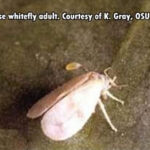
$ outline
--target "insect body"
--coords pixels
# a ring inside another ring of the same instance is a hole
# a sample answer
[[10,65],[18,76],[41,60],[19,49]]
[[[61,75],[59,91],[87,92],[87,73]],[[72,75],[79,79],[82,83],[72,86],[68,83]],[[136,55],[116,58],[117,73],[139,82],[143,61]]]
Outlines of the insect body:
[[84,74],[73,79],[63,85],[44,97],[40,100],[28,111],[27,116],[28,117],[33,119],[43,115],[43,117],[41,121],[41,126],[43,131],[45,135],[52,139],[57,141],[64,140],[68,139],[80,130],[81,130],[87,121],[90,117],[92,113],[94,113],[96,105],[99,104],[99,105],[103,112],[105,117],[111,128],[115,131],[117,131],[117,130],[111,122],[103,104],[101,100],[101,96],[108,96],[117,101],[123,104],[123,101],[120,100],[115,97],[108,91],[111,87],[112,86],[117,86],[114,82],[116,78],[112,79],[110,78],[106,75],[102,75],[98,73],[94,72],[89,72],[85,74]]

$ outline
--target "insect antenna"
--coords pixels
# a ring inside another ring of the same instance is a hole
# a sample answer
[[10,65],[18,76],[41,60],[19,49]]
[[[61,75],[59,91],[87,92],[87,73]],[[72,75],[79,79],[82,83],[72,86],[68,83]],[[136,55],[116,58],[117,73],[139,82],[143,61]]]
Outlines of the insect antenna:
[[110,67],[109,67],[105,69],[104,72],[105,76],[106,76],[111,79],[108,74],[108,71],[113,69]]
[[125,84],[119,85],[115,83],[115,82],[117,78],[118,77],[114,76],[113,79],[108,75],[108,71],[113,69],[110,67],[109,67],[105,69],[104,72],[105,76],[108,77],[112,86],[117,88],[122,89],[123,87],[127,87],[129,85]]

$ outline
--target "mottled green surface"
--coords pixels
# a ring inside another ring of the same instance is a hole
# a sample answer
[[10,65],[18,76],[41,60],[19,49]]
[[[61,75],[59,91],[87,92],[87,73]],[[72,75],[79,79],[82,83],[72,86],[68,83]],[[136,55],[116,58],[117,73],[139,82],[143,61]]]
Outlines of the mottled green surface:
[[[150,21],[135,21],[131,22],[119,21],[94,21],[90,23],[83,21],[44,21],[37,22],[25,21],[0,21],[0,129],[0,150],[92,150],[150,150]],[[113,123],[118,129],[118,133],[114,133],[110,128],[98,107],[95,113],[81,131],[71,138],[63,142],[56,142],[49,139],[43,135],[40,126],[40,119],[32,120],[26,118],[27,110],[40,98],[61,84],[75,76],[83,73],[83,70],[68,72],[63,68],[70,61],[76,61],[86,66],[89,70],[102,72],[107,67],[112,66],[113,70],[113,74],[116,74],[118,78],[117,82],[121,84],[126,84],[129,86],[121,90],[112,89],[112,93],[125,101],[125,105],[123,106],[110,100],[104,103]],[[99,0],[92,1],[88,0],[82,1],[62,1],[47,0],[41,1],[22,1],[17,0],[13,1],[2,1],[0,7],[1,12],[10,12],[15,11],[19,12],[32,11],[37,12],[52,11],[61,12],[65,11],[72,12],[85,12],[94,13],[102,11],[107,11],[111,12],[116,11],[133,13],[137,11],[150,11],[150,2],[145,0],[141,2],[140,0],[126,1],[117,0],[113,1],[110,0],[106,1]]]

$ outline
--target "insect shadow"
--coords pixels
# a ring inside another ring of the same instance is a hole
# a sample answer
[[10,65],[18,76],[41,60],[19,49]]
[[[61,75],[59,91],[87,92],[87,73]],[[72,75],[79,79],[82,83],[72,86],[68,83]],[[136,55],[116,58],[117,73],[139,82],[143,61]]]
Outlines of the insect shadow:
[[26,113],[29,108],[40,98],[44,96],[47,92],[52,90],[54,88],[44,87],[38,87],[30,88],[27,85],[20,88],[21,89],[20,92],[18,92],[16,96],[14,96],[12,101],[14,101],[14,103],[10,105],[1,111],[0,116],[0,128],[5,129],[20,129],[24,127],[27,124],[28,120],[26,116]]

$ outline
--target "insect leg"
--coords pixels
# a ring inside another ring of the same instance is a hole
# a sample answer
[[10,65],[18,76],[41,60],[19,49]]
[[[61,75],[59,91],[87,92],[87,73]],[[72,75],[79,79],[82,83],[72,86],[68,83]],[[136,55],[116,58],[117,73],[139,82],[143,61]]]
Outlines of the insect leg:
[[117,132],[117,130],[113,124],[112,123],[105,109],[105,107],[100,98],[98,102],[98,103],[103,113],[106,120],[112,129],[113,130],[116,132]]
[[123,101],[119,99],[113,95],[108,91],[107,91],[104,93],[114,100],[121,103],[123,105],[124,105],[124,101]]

